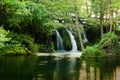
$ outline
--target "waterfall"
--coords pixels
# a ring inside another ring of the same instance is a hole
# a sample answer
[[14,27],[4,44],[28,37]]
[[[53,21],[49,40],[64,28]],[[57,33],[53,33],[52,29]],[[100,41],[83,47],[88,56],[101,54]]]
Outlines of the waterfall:
[[56,31],[57,43],[57,50],[64,50],[63,43],[62,39],[59,32],[56,30],[54,31]]
[[70,37],[71,42],[72,46],[72,50],[70,51],[77,51],[77,45],[73,35],[68,29],[66,29]]
[[83,32],[83,42],[88,42],[88,40],[86,36],[85,31],[82,25],[81,24],[81,28]]
[[120,25],[118,25],[119,30],[120,29]]

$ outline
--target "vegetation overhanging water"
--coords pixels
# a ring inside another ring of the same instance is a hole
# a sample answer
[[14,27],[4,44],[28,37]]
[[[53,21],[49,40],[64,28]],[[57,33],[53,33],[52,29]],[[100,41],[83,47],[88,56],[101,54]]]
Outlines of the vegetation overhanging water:
[[[0,0],[0,80],[58,80],[120,80],[120,58],[119,60],[120,52],[120,0]],[[59,38],[60,42],[58,45],[57,34],[55,30],[59,32]],[[82,56],[80,52],[64,52],[67,51],[72,51],[82,50]],[[57,53],[52,53],[59,50],[63,52]],[[41,53],[35,56],[37,52]],[[69,30],[67,33],[66,29]]]

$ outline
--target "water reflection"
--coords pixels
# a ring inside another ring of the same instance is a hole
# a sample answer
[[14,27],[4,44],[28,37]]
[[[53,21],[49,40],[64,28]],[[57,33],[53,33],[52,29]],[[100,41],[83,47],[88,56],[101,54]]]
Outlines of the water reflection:
[[61,58],[56,60],[55,58],[51,56],[52,57],[48,56],[50,57],[46,56],[43,56],[45,57],[40,57],[38,58],[38,62],[36,64],[36,68],[35,72],[36,74],[34,80],[38,80],[36,79],[41,80],[79,80],[79,74],[80,64],[80,60],[77,58]]
[[0,57],[0,80],[32,80],[33,71],[32,73],[33,69],[33,65],[31,63],[33,62],[32,57],[26,57],[28,58],[22,57]]
[[119,80],[120,79],[119,75],[120,77],[120,62],[119,64],[120,59],[112,58],[105,59],[101,58],[98,59],[94,58],[90,59],[90,58],[87,60],[83,61],[82,68],[84,69],[81,69],[81,75],[79,76],[81,76],[80,80]]
[[83,59],[76,57],[71,57],[65,56],[67,57],[52,56],[48,55],[50,56],[39,56],[37,57],[33,56],[25,57],[0,57],[0,80],[119,80],[120,78],[120,59],[112,58],[106,58],[108,59],[100,58],[93,58]]

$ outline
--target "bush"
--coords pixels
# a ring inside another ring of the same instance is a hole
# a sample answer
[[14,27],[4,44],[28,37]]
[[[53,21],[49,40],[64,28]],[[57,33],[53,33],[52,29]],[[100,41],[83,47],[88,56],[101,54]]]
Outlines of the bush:
[[29,52],[27,48],[26,48],[20,44],[13,44],[15,45],[11,44],[6,44],[4,47],[0,48],[0,53],[2,53],[2,55],[28,55]]
[[117,36],[112,32],[113,33],[108,33],[104,35],[99,44],[103,50],[104,50],[106,54],[112,55],[116,55],[120,54],[119,51],[120,53],[120,45],[117,39]]
[[99,45],[96,45],[92,46],[88,46],[85,50],[84,48],[82,56],[85,57],[99,57],[97,56],[101,57],[104,56],[104,52],[103,51]]
[[98,44],[94,45],[95,46],[90,46],[83,50],[83,52],[82,56],[85,57],[93,57],[104,56],[119,55],[120,53],[120,46],[118,40],[117,42],[117,37],[116,36],[113,32],[111,33],[104,34],[104,35]]
[[107,44],[109,44],[110,46],[110,43],[112,47],[113,44],[111,43],[116,43],[117,41],[117,37],[116,36],[113,32],[111,33],[104,34],[103,38],[101,39],[99,44],[103,46]]
[[19,34],[11,32],[9,32],[5,30],[1,27],[0,28],[0,33],[1,31],[0,38],[0,51],[1,55],[27,55],[33,53],[38,52],[38,47],[34,42],[34,38],[33,40],[30,36],[23,34]]
[[1,27],[0,28],[0,48],[6,45],[4,44],[5,42],[10,40],[11,39],[6,36],[10,33],[7,31],[3,29],[5,28]]
[[7,36],[11,37],[11,40],[7,43],[14,45],[15,44],[19,44],[26,48],[27,49],[32,53],[38,52],[38,45],[34,43],[34,39],[29,36],[24,34],[11,33]]
[[53,43],[52,43],[48,45],[40,44],[39,45],[39,52],[48,52],[46,53],[50,52],[54,52],[54,47]]

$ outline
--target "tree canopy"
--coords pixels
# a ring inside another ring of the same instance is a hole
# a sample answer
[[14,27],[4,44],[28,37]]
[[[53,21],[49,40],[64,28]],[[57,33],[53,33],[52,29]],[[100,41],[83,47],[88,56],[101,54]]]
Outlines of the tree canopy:
[[[55,32],[54,30],[59,28],[60,27],[71,27],[75,30],[75,34],[80,34],[82,33],[82,29],[79,27],[81,24],[85,26],[89,26],[86,29],[87,31],[91,25],[93,26],[97,26],[97,30],[99,27],[101,31],[101,37],[106,31],[111,32],[116,26],[114,25],[117,25],[119,20],[120,20],[120,14],[119,16],[120,10],[120,2],[117,0],[76,0],[77,11],[75,8],[74,4],[75,0],[32,0],[0,0],[0,26],[3,26],[4,29],[11,33],[11,32],[16,34],[17,35],[22,35],[20,34],[28,35],[30,36],[34,44],[35,43],[40,44],[39,47],[44,46],[45,50],[46,48],[48,49],[49,47],[51,51],[52,49],[54,44]],[[76,33],[76,27],[75,21],[76,17],[75,12],[77,13],[78,21],[78,29],[80,29],[80,33]],[[1,34],[0,36],[1,36],[5,38],[6,36],[3,31],[5,30],[0,31],[4,34]],[[106,23],[109,28],[103,27],[106,26],[106,25]],[[0,43],[2,44],[1,40]],[[96,24],[96,25],[94,24],[95,22]],[[0,40],[2,39],[1,37]]]

